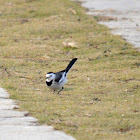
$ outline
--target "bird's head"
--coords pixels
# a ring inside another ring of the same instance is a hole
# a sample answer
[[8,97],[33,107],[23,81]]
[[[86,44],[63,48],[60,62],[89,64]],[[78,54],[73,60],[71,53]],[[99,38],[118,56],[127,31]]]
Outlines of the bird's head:
[[55,74],[56,73],[50,72],[46,74],[46,81],[49,82],[55,78]]

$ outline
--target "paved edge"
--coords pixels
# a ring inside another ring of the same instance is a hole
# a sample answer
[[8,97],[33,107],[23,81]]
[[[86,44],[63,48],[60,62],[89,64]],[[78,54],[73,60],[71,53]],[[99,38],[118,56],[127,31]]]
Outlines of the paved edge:
[[26,116],[27,112],[19,111],[14,110],[15,106],[16,108],[18,107],[13,99],[9,99],[9,94],[2,88],[0,88],[0,140],[76,140],[73,137],[68,135],[61,131],[54,130],[53,127],[44,125],[43,126],[39,126],[36,118],[30,116]]

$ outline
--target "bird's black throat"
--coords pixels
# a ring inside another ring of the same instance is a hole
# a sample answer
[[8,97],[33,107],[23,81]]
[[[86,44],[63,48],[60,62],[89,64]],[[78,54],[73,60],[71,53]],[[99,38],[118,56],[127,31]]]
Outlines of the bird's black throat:
[[49,82],[46,81],[47,86],[51,86],[53,80],[52,80]]

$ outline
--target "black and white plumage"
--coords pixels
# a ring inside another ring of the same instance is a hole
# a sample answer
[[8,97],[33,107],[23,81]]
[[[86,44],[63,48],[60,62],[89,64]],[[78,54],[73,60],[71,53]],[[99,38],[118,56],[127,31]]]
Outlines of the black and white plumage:
[[46,82],[47,86],[55,91],[56,90],[60,89],[60,90],[58,93],[59,95],[60,91],[61,91],[62,91],[64,86],[67,81],[67,75],[69,71],[77,60],[77,58],[73,58],[75,59],[72,59],[68,66],[67,65],[66,69],[59,72],[54,73],[52,72],[47,73],[46,76]]

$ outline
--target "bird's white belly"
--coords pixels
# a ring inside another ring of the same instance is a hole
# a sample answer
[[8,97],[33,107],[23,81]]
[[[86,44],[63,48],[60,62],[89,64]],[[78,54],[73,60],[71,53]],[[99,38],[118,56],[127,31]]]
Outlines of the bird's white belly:
[[49,87],[52,89],[60,89],[64,86],[67,81],[67,78],[65,78],[62,82],[58,83],[58,82],[53,81],[52,85]]

